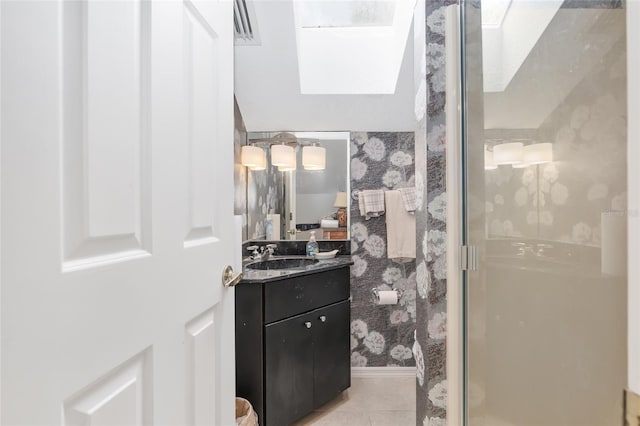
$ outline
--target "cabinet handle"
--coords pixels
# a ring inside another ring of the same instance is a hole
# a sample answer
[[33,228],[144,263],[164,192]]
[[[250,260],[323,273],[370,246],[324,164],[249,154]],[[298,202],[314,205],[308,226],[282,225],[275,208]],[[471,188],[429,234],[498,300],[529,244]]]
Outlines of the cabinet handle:
[[307,329],[310,329],[312,327],[312,323],[308,321],[303,324],[305,325]]
[[326,323],[326,319],[327,319],[325,315],[323,315],[319,317],[320,321],[324,323],[325,321]]

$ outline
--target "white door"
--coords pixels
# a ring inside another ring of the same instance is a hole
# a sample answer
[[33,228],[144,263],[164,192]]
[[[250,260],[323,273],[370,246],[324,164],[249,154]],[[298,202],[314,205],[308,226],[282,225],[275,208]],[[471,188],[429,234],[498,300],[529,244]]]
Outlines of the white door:
[[222,287],[221,272],[238,248],[233,241],[233,52],[232,7],[231,1],[49,0],[37,1],[1,1],[1,191],[2,425],[148,425],[234,424],[234,290]]

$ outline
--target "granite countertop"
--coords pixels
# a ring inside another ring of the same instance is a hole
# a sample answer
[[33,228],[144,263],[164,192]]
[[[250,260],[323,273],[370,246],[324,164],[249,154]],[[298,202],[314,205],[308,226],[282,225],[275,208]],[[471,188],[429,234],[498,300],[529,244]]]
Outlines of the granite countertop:
[[[243,261],[243,278],[238,285],[256,283],[262,283],[281,280],[293,277],[297,277],[312,274],[319,272],[336,269],[352,265],[353,263],[350,255],[337,256],[332,259],[320,260],[316,263],[305,267],[290,269],[256,270],[246,268],[246,265],[254,261]],[[306,256],[274,256],[270,259],[295,258],[306,258]]]

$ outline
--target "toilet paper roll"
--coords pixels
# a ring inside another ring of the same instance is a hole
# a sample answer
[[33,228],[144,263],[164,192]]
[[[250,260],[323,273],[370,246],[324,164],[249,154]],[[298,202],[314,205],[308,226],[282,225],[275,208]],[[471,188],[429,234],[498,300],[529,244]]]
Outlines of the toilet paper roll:
[[376,301],[378,305],[394,305],[398,303],[398,293],[393,290],[388,291],[378,291],[377,294]]
[[321,227],[324,228],[337,228],[339,227],[339,223],[338,220],[326,219],[322,219],[321,222]]

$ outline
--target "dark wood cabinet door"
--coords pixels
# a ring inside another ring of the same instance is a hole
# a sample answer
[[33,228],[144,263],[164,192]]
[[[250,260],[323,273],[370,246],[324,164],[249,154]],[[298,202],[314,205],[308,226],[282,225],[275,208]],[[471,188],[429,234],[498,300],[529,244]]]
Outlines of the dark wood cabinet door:
[[345,301],[316,310],[311,313],[313,317],[314,353],[314,407],[317,408],[328,402],[350,386],[350,300]]
[[313,351],[313,331],[319,326],[314,320],[312,313],[308,313],[270,324],[265,327],[265,395],[266,399],[265,426],[282,426],[287,425],[309,413],[313,410],[313,382],[314,378]]

